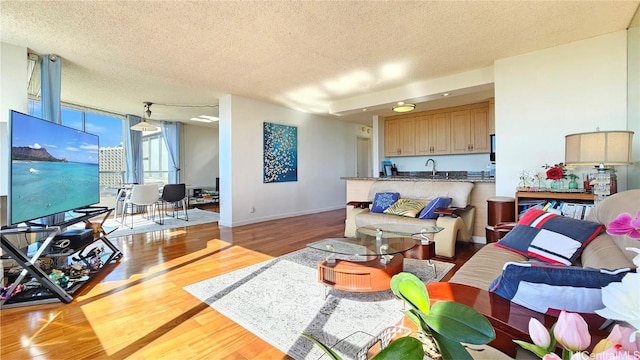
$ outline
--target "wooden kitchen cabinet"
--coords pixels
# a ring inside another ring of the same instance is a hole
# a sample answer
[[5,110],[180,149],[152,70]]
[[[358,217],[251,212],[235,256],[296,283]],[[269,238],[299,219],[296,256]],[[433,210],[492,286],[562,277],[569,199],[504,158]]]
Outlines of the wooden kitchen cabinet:
[[396,156],[406,156],[415,155],[415,118],[403,118],[401,119],[390,119],[385,121],[385,143],[384,141],[385,156],[393,157]]
[[450,113],[440,113],[422,116],[416,118],[416,155],[425,155],[446,154],[450,154],[451,127],[450,120]]
[[451,113],[451,153],[487,153],[490,151],[489,136],[489,107],[476,108],[456,111]]
[[493,114],[490,108],[490,101],[486,102],[400,115],[386,118],[384,125],[384,153],[386,157],[425,155],[435,155],[485,153],[490,153],[490,141],[489,136],[492,125]]

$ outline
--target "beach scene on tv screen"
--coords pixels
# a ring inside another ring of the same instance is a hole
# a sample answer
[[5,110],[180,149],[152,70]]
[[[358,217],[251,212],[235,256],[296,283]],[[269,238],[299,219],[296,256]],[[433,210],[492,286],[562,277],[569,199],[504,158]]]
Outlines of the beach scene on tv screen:
[[34,219],[53,214],[94,204],[99,202],[99,143],[98,136],[24,115],[12,125],[11,178],[11,217],[12,223]]

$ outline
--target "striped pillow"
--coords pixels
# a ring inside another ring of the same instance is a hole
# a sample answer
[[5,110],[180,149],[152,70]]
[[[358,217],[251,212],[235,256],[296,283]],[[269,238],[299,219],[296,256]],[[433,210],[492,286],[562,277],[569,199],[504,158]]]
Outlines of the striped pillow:
[[384,213],[409,217],[416,217],[425,206],[426,202],[418,200],[406,199],[399,199],[395,203],[385,210],[384,209]]
[[527,211],[514,228],[495,245],[521,254],[530,258],[535,258],[548,263],[570,265],[575,261],[587,244],[603,231],[604,226],[594,222],[575,219],[547,212],[537,209],[532,209]]
[[506,299],[532,310],[542,313],[553,314],[562,309],[573,312],[586,313],[593,313],[597,310],[603,308],[601,289],[612,282],[621,282],[624,275],[635,272],[629,268],[624,268],[613,270],[588,268],[540,263],[522,262],[507,262],[503,268],[502,274],[492,282],[488,290]]

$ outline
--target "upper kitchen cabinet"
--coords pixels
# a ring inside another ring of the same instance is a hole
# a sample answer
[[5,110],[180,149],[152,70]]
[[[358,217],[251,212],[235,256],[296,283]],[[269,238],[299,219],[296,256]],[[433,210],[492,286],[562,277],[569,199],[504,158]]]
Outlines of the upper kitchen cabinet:
[[451,153],[461,154],[464,153],[488,153],[490,150],[489,137],[490,120],[488,102],[481,106],[468,109],[453,111],[451,114]]
[[406,118],[386,119],[384,125],[384,148],[385,156],[390,157],[415,155],[415,120],[412,116],[411,118]]
[[492,117],[490,102],[486,102],[407,114],[389,117],[385,119],[384,128],[384,152],[386,157],[426,155],[437,155],[483,153],[490,153],[489,133],[492,126]]
[[416,118],[416,155],[450,154],[451,127],[450,120],[450,113],[445,112],[435,114],[427,115]]

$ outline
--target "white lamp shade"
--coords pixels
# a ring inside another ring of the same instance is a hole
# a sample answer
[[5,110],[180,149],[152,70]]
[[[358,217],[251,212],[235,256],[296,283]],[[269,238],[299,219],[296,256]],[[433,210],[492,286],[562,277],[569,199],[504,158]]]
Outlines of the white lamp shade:
[[132,126],[131,127],[130,129],[136,131],[155,131],[159,129],[155,126],[145,121],[143,121],[139,123]]
[[602,164],[611,166],[628,165],[632,164],[632,145],[633,131],[599,131],[597,132],[581,133],[566,135],[565,140],[565,163],[568,165],[593,165]]

